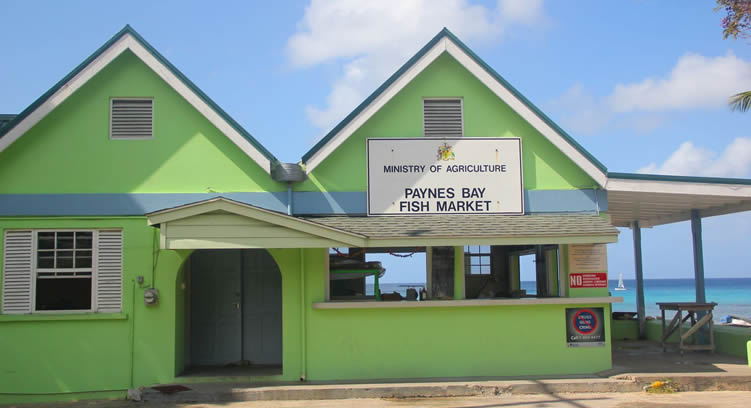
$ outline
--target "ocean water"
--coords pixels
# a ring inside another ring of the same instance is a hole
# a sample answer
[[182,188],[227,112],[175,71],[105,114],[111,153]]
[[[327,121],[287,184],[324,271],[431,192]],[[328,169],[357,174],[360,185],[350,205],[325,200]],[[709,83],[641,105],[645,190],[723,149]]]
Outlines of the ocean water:
[[[719,321],[723,316],[732,315],[751,319],[751,278],[705,278],[706,301],[718,303],[714,311],[715,321]],[[691,302],[695,300],[695,288],[693,279],[645,279],[645,304],[647,316],[660,316],[660,311],[657,302]],[[612,296],[619,296],[624,298],[624,303],[613,303],[613,311],[636,312],[636,280],[624,279],[627,291],[616,291],[612,290],[617,286],[617,280],[609,281],[609,288]],[[381,293],[399,292],[405,297],[407,288],[411,287],[419,289],[425,285],[424,283],[380,283]],[[535,292],[535,281],[521,281],[521,287],[529,292]],[[370,282],[367,286],[368,293],[372,294],[374,290]],[[666,315],[672,317],[672,312]]]

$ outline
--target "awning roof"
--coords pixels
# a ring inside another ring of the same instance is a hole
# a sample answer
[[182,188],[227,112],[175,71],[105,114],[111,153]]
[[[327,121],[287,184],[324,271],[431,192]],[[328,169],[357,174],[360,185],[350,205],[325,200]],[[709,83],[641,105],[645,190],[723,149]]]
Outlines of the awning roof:
[[605,219],[596,215],[570,214],[564,215],[464,215],[443,214],[437,215],[381,216],[340,216],[306,217],[306,220],[340,230],[367,236],[369,246],[379,246],[416,245],[420,243],[424,245],[510,244],[601,243],[616,241],[618,231]]
[[220,197],[147,214],[149,225],[160,225],[161,247],[167,249],[223,248],[290,248],[346,246],[355,247],[387,247],[552,244],[603,243],[616,242],[618,231],[605,218],[595,215],[530,215],[520,216],[498,215],[456,215],[358,216],[295,217]]
[[726,214],[751,210],[751,180],[722,178],[670,176],[618,173],[610,173],[607,186],[608,198],[608,211],[613,225],[620,227],[629,227],[633,221],[639,221],[640,227],[649,227],[691,219],[691,210],[697,210],[702,217]]

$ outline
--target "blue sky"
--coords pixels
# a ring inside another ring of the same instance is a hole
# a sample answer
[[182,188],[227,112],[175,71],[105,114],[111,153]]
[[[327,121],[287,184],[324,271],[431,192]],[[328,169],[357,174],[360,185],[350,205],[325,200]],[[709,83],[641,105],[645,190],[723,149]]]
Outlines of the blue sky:
[[[183,2],[161,1],[116,3],[91,1],[37,2],[3,0],[0,4],[2,52],[0,60],[0,113],[19,113],[127,23],[133,27],[282,161],[295,162],[323,135],[444,26],[452,30],[483,59],[580,142],[612,171],[629,172],[644,171],[691,175],[751,177],[751,136],[747,130],[751,114],[731,113],[724,102],[729,94],[751,89],[751,44],[746,40],[722,40],[719,13],[713,12],[714,2],[644,1],[597,2],[593,1],[396,1],[397,7],[386,1]],[[704,219],[705,263],[708,277],[751,277],[751,213]],[[645,273],[646,278],[693,276],[690,224],[680,223],[643,230]],[[626,229],[608,252],[611,274],[633,275],[631,233]],[[388,280],[411,281],[411,276],[392,277]]]

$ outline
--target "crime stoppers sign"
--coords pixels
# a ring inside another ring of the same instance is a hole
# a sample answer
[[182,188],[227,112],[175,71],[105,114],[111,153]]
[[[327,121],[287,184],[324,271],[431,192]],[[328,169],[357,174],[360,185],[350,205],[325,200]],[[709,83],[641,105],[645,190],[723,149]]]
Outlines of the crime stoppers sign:
[[604,325],[604,315],[603,308],[566,308],[566,340],[568,347],[605,346]]

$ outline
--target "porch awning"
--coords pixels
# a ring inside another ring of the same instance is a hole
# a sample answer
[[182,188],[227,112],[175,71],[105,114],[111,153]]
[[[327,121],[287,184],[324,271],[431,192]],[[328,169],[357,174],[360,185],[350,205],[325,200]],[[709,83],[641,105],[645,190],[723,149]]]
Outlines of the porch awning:
[[219,197],[204,201],[147,214],[149,225],[160,225],[161,249],[233,248],[307,248],[348,247],[498,245],[603,243],[616,242],[618,231],[605,218],[595,215],[533,215],[517,216],[495,215],[461,215],[359,216],[294,217]]
[[691,219],[691,210],[697,210],[700,217],[707,217],[751,210],[751,179],[738,179],[699,177],[667,176],[623,173],[610,173],[607,185],[608,201],[608,212],[611,216],[612,224],[619,227],[629,227],[633,221],[639,221],[640,227],[651,227]]
[[415,246],[494,245],[527,244],[611,243],[616,242],[618,231],[605,219],[597,215],[569,214],[545,215],[464,215],[443,214],[437,215],[381,216],[339,216],[305,217],[306,220],[340,230],[366,236],[370,247],[389,246]]

